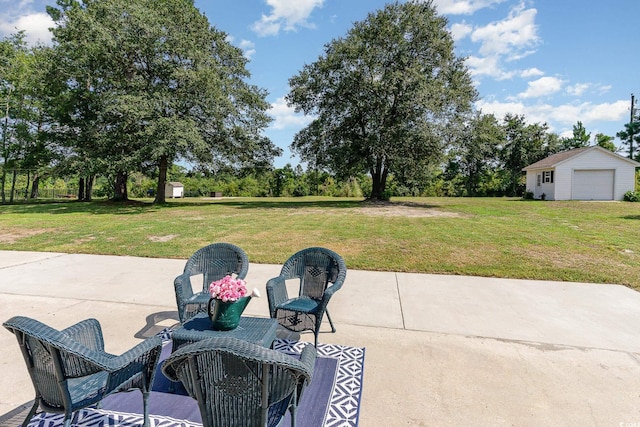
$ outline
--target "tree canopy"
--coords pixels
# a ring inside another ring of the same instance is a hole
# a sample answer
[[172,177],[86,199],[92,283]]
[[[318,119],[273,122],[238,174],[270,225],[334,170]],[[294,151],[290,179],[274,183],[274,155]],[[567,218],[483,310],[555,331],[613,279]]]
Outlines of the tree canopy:
[[640,146],[640,121],[632,121],[624,124],[624,129],[616,134],[617,137],[620,138],[623,144],[628,146],[629,154],[629,158],[633,159],[637,158],[640,159],[640,155],[636,155],[634,158],[634,142],[636,145],[636,147]]
[[[59,129],[89,175],[98,171],[113,176],[116,198],[126,199],[126,179],[130,171],[158,168],[156,202],[163,202],[166,171],[175,160],[183,159],[214,166],[218,164],[269,164],[281,151],[260,133],[270,122],[265,91],[247,83],[249,73],[246,67],[247,60],[239,49],[228,42],[226,34],[211,27],[207,19],[194,5],[192,0],[57,0],[58,8],[47,8],[57,25],[53,31],[58,57],[55,73],[59,80],[57,102],[61,107],[56,114],[62,125]],[[99,159],[99,162],[83,162],[84,158]]]
[[360,173],[369,173],[372,178],[371,199],[383,199],[389,173],[411,170],[418,176],[441,158],[444,146],[456,131],[457,119],[470,111],[477,94],[462,58],[455,56],[453,39],[447,29],[447,20],[437,14],[432,1],[388,4],[384,9],[371,14],[362,22],[357,22],[344,38],[335,39],[325,46],[324,54],[289,80],[291,89],[286,101],[297,110],[316,117],[311,124],[297,134],[291,147],[302,159],[332,171],[343,177]]

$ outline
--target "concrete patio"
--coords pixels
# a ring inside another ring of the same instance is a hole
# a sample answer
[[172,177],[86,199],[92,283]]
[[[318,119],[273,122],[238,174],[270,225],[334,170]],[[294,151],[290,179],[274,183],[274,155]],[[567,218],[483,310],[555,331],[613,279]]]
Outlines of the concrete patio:
[[[619,285],[555,282],[350,270],[344,288],[336,294],[329,307],[338,333],[320,333],[319,341],[366,348],[364,384],[360,416],[360,426],[429,426],[454,425],[503,426],[610,426],[640,426],[640,293]],[[183,269],[185,260],[47,253],[0,251],[0,321],[15,315],[31,316],[60,329],[90,316],[101,321],[108,352],[121,353],[140,340],[178,322],[172,281]],[[33,390],[14,336],[3,328],[0,332],[0,417],[33,400]],[[264,291],[266,280],[278,274],[280,265],[251,264],[246,282]],[[268,316],[266,298],[252,300],[245,315]],[[312,341],[312,334],[303,334],[301,340]]]

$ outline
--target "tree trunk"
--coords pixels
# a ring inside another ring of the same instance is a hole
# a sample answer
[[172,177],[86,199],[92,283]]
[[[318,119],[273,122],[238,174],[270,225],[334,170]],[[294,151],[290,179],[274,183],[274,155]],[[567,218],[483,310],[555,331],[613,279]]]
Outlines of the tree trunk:
[[388,198],[385,194],[386,184],[388,173],[387,169],[383,165],[383,159],[378,159],[375,168],[371,173],[372,179],[372,188],[370,198],[372,200],[376,200],[380,201],[384,200],[388,200]]
[[115,179],[114,186],[114,194],[113,201],[128,201],[127,184],[128,174],[124,172],[118,172]]
[[27,180],[24,193],[24,198],[26,201],[29,195],[29,189],[31,182],[31,174],[28,170],[27,173]]
[[154,202],[156,204],[161,204],[166,202],[165,189],[166,180],[168,167],[168,160],[167,156],[161,156],[159,163],[159,173],[157,185],[156,194]]
[[13,203],[14,199],[15,188],[17,177],[17,172],[14,168],[12,175],[12,182],[11,187],[10,198],[9,202],[12,203]]
[[39,190],[40,176],[36,174],[33,179],[30,196],[30,199],[37,199],[39,196]]
[[[2,173],[0,177],[0,183],[1,203],[4,204],[6,203],[5,189],[6,177],[6,169],[3,165],[2,169]],[[5,159],[5,166],[6,164],[6,157]]]
[[0,186],[1,200],[2,204],[6,204],[6,197],[5,193],[6,183],[6,169],[8,162],[8,153],[7,142],[8,128],[9,106],[10,106],[9,97],[11,93],[11,87],[9,84],[9,89],[7,95],[5,110],[5,117],[3,130],[2,143],[2,150],[3,162],[2,173],[0,177]]
[[372,188],[370,196],[371,201],[372,200],[382,200],[382,194],[384,190],[383,190],[381,182],[381,177],[379,173],[375,173],[373,174],[372,175]]
[[80,177],[79,179],[78,188],[77,200],[80,201],[84,201],[85,199],[85,181],[84,177]]
[[85,180],[84,201],[91,201],[92,199],[92,191],[94,180],[94,176],[92,175],[88,175]]

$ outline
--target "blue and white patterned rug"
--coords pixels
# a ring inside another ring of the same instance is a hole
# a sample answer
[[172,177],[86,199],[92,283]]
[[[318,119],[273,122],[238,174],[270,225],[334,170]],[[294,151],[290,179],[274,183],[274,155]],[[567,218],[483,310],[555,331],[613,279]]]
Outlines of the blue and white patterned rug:
[[[360,348],[328,344],[318,344],[317,351],[318,358],[336,360],[336,367],[328,403],[322,426],[328,427],[347,426],[357,426],[362,388],[365,350]],[[307,343],[297,341],[277,340],[273,348],[292,355],[299,355],[302,350]],[[306,407],[313,406],[314,393],[305,393],[297,414],[301,414]],[[302,420],[298,419],[298,425],[302,424]],[[284,425],[288,425],[285,419]]]
[[[365,349],[329,344],[318,344],[318,355],[313,380],[304,392],[297,414],[297,426],[302,427],[349,427],[358,425],[359,411],[362,389]],[[165,389],[168,380],[157,373],[152,394],[149,401],[151,427],[202,427],[196,401],[185,395],[168,393]],[[141,408],[142,398],[138,391],[127,393],[117,393],[104,400],[101,409],[90,408],[78,411],[74,416],[73,427],[100,427],[107,426],[120,427],[139,426],[142,422]],[[52,427],[62,425],[63,415],[40,413],[31,420],[29,427]],[[307,343],[287,340],[277,340],[274,344],[274,349],[297,356]],[[163,353],[165,358],[170,352],[170,343]],[[288,413],[282,425],[289,425]]]

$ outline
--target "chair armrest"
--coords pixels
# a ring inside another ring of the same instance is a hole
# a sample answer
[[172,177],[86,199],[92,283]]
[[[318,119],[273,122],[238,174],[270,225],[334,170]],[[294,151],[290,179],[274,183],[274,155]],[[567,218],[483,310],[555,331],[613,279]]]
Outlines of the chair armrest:
[[140,363],[146,363],[154,354],[154,350],[158,358],[162,348],[162,341],[160,337],[154,336],[144,340],[131,349],[119,356],[102,351],[93,350],[78,344],[71,345],[61,349],[63,359],[71,376],[82,376],[101,371],[105,371],[109,373],[113,373],[123,369],[135,362]]
[[104,351],[104,342],[102,330],[98,320],[94,319],[86,319],[60,331],[91,350]]
[[111,357],[107,364],[108,371],[114,372],[124,368],[125,367],[134,362],[147,363],[154,357],[156,358],[154,365],[154,367],[162,349],[162,339],[157,336],[153,336],[146,339],[119,356]]
[[155,376],[157,366],[162,349],[162,340],[157,336],[146,339],[131,349],[119,356],[115,356],[104,352],[104,357],[110,357],[105,371],[109,374],[106,389],[109,392],[119,389],[124,390],[132,388],[139,388],[143,393],[150,390]]
[[317,357],[317,350],[315,346],[311,344],[307,344],[304,348],[301,353],[300,358],[301,363],[305,366],[305,370],[306,370],[309,377],[308,380],[311,381],[313,374],[315,366],[315,362]]
[[300,361],[304,368],[304,374],[299,377],[297,387],[297,403],[299,402],[302,396],[305,387],[311,383],[315,366],[315,363],[317,355],[317,351],[315,346],[311,344],[307,344],[302,351],[300,357]]
[[283,276],[278,276],[267,281],[266,287],[267,295],[270,314],[271,317],[275,317],[275,311],[277,306],[282,303],[288,300],[288,295],[286,286],[286,282]]
[[324,309],[328,305],[329,301],[335,292],[339,290],[340,288],[339,286],[331,285],[331,286],[327,287],[323,295],[320,305]]
[[177,300],[182,301],[186,300],[193,296],[193,292],[191,284],[191,275],[185,272],[174,279],[174,287]]

